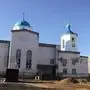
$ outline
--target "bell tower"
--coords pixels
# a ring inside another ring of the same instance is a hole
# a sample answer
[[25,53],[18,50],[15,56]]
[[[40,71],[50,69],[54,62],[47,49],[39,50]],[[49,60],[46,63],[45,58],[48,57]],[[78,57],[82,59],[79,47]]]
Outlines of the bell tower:
[[73,32],[72,30],[71,32],[71,25],[69,24],[66,25],[67,31],[67,32],[61,36],[61,50],[64,51],[72,51],[77,52],[77,38],[78,34]]

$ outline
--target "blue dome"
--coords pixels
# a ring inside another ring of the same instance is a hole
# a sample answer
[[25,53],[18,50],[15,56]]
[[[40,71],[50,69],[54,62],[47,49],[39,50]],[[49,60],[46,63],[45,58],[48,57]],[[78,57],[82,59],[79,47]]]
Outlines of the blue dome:
[[67,30],[66,34],[73,34],[78,36],[78,34],[72,31],[71,30],[71,25],[69,24],[66,25]]
[[27,21],[23,20],[20,22],[18,22],[14,25],[17,26],[25,26],[32,27],[30,25]]
[[18,22],[14,25],[13,30],[15,30],[26,29],[30,30],[31,28],[30,24],[26,21],[25,20],[21,20],[23,21]]

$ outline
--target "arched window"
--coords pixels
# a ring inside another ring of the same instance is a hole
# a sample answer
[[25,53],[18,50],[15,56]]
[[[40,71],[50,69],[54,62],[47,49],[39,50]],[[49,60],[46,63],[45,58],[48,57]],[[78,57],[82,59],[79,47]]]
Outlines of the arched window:
[[64,45],[65,41],[63,39],[62,43],[63,41],[63,47],[64,49],[65,43]]
[[76,74],[76,69],[74,67],[72,70],[72,74]]
[[21,51],[22,50],[18,49],[16,51],[16,64],[18,68],[20,68],[20,64],[21,58]]
[[32,58],[32,51],[30,50],[29,49],[26,53],[26,69],[31,69],[31,66],[32,62],[31,64]]

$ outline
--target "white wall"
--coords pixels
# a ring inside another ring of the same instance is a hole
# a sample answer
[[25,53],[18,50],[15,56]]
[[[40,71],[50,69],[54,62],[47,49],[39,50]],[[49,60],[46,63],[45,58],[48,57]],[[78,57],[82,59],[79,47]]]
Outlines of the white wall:
[[[61,36],[61,50],[64,51],[77,51],[77,36],[73,34],[65,34]],[[75,39],[75,47],[72,47],[72,43],[73,45],[72,41],[72,37],[76,38]],[[64,48],[63,45],[63,39],[64,41]]]
[[88,57],[80,56],[80,67],[79,65],[78,69],[80,73],[84,73],[88,74]]
[[8,61],[7,63],[8,59],[8,52],[9,48],[7,47],[9,47],[9,43],[4,43],[0,42],[0,73],[4,71],[6,71],[7,65]]
[[54,59],[52,58],[57,59],[55,58],[56,56],[56,50],[55,52],[56,48],[55,47],[43,46],[39,46],[38,57],[38,59],[37,64],[50,65],[50,59]]
[[90,75],[90,55],[88,58],[88,72]]
[[[36,65],[37,57],[38,53],[37,55],[38,51],[38,38],[37,34],[32,33],[25,31],[18,31],[20,32],[15,31],[17,32],[12,32],[12,35],[11,40],[12,38],[11,43],[11,48],[10,46],[11,50],[10,48],[9,62],[10,60],[9,64],[9,68],[15,68],[16,54],[16,50],[19,49],[21,50],[21,61],[20,72],[25,72],[23,71],[27,72],[25,71],[29,72],[27,71],[32,72],[36,72]],[[26,54],[27,50],[31,50],[32,52],[32,65],[31,70],[26,70]]]
[[[70,53],[66,52],[68,53],[64,52],[66,53],[62,52],[59,52],[59,58],[62,57],[65,59],[67,59],[67,63],[66,67],[62,66],[61,62],[58,60],[57,59],[58,68],[58,72],[61,73],[63,72],[63,68],[67,68],[67,70],[68,74],[72,74],[72,69],[75,68],[77,73],[78,74],[82,74],[83,75],[88,74],[88,59],[84,57],[80,57],[80,54]],[[73,65],[72,62],[72,58],[77,58],[75,57],[79,58],[79,62],[77,63],[75,64],[77,65]],[[82,62],[81,63],[81,61],[82,61]]]
[[67,66],[65,67],[63,67],[60,61],[57,61],[57,62],[59,65],[58,70],[59,68],[59,72],[63,72],[63,68],[67,68],[68,69],[68,73],[72,73],[72,68],[76,68],[76,64],[74,67],[72,64],[72,58],[80,57],[79,56],[79,54],[67,53],[65,53],[59,52],[59,58],[64,57],[62,58],[67,59]]

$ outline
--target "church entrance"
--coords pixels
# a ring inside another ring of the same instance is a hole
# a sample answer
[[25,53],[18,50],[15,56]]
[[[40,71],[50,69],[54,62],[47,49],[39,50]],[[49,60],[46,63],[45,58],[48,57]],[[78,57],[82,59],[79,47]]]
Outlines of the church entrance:
[[38,73],[38,74],[40,77],[40,79],[45,80],[52,80],[56,79],[56,65],[37,65]]

